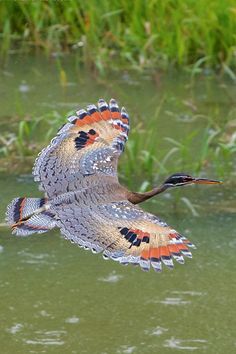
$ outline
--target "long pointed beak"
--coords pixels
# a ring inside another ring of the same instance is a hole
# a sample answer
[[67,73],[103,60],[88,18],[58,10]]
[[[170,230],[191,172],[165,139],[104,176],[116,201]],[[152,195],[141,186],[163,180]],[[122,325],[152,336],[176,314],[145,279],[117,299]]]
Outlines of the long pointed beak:
[[192,183],[197,184],[220,184],[224,183],[222,181],[214,180],[203,178],[195,178],[192,182]]

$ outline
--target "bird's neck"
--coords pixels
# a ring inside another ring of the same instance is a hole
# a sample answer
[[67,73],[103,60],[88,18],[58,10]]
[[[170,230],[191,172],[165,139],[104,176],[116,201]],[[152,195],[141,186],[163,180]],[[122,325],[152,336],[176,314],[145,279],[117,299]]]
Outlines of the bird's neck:
[[147,200],[158,194],[159,194],[165,191],[168,187],[165,185],[161,185],[161,186],[153,188],[153,189],[144,193],[132,192],[130,191],[128,194],[128,199],[130,202],[134,204],[138,204]]

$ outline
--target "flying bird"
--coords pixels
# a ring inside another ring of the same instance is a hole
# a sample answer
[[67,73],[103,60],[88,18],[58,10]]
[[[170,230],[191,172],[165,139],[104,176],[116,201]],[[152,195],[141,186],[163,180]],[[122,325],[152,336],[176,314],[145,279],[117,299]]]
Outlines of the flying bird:
[[138,204],[170,188],[193,184],[216,184],[220,181],[201,178],[196,178],[183,173],[176,173],[167,178],[161,186],[144,193],[132,192],[118,182],[117,167],[119,156],[123,153],[129,132],[129,117],[124,107],[120,109],[117,103],[113,98],[108,104],[101,98],[97,106],[92,104],[87,106],[87,110],[81,109],[68,118],[68,122],[61,127],[56,136],[46,148],[42,150],[35,162],[33,169],[34,180],[39,182],[40,190],[44,192],[44,198],[33,198],[23,197],[13,199],[7,209],[6,218],[12,229],[13,234],[20,236],[25,236],[35,233],[43,233],[58,227],[65,238],[78,245],[95,253],[103,253],[104,259],[112,259],[124,264],[140,265],[141,269],[147,271],[152,267],[157,272],[162,271],[162,263],[173,269],[173,259],[180,263],[184,263],[184,257],[192,257],[189,248],[194,247],[192,243],[179,233],[156,216],[141,209]]

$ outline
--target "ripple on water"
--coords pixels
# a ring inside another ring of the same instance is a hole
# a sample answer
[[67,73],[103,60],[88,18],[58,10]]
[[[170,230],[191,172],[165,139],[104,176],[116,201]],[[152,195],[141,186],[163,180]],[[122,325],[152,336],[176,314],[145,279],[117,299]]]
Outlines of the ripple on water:
[[24,327],[23,324],[19,323],[17,323],[15,324],[6,330],[10,333],[13,334],[19,333],[18,332],[20,331],[22,331],[20,330]]
[[165,305],[177,305],[175,306],[191,304],[191,301],[189,300],[184,300],[180,297],[167,297],[162,300],[158,299],[152,299],[147,301],[147,303],[155,303],[153,304],[159,303]]
[[22,82],[19,86],[18,88],[19,92],[24,93],[28,93],[31,89],[31,87],[24,81],[22,81]]
[[53,255],[45,253],[36,254],[28,252],[24,250],[23,251],[19,251],[18,254],[19,255],[23,258],[21,261],[21,263],[32,264],[55,265],[59,263],[55,262],[52,261]]
[[228,243],[230,248],[236,248],[236,239],[233,240]]
[[186,350],[190,350],[190,351],[202,349],[206,348],[206,345],[203,344],[207,343],[207,340],[201,339],[179,339],[172,337],[169,339],[165,340],[164,344],[163,346],[168,348]]
[[74,316],[68,318],[64,321],[67,323],[74,324],[79,323],[80,319],[78,317]]
[[39,315],[43,317],[47,317],[52,319],[56,318],[54,316],[49,313],[45,310],[41,310],[40,312],[39,310]]
[[65,335],[67,332],[63,330],[56,330],[54,331],[36,331],[35,334],[36,334],[35,338],[31,339],[26,339],[23,341],[27,344],[32,345],[40,345],[49,346],[54,345],[59,346],[64,344],[65,343],[62,339],[61,337]]
[[186,300],[181,299],[183,298],[177,297],[173,298],[171,297],[167,297],[163,300],[159,301],[159,303],[166,305],[184,305],[192,303],[190,302],[192,301]]
[[134,346],[122,345],[117,351],[118,354],[132,354],[137,348],[138,347]]
[[168,329],[163,327],[158,326],[156,327],[151,329],[145,330],[145,334],[153,336],[159,336],[168,331]]
[[111,283],[115,283],[121,280],[124,277],[121,275],[115,273],[117,272],[113,271],[108,275],[109,276],[103,277],[98,278],[98,281],[106,282]]
[[175,291],[170,292],[173,294],[187,295],[194,296],[204,296],[208,294],[206,292],[190,291],[179,291],[175,290]]
[[[189,299],[192,297],[199,296],[203,296],[207,295],[207,292],[203,292],[191,290],[187,291],[177,290],[175,290],[167,293],[169,293],[169,296],[165,297],[163,300],[158,298],[154,298],[150,300],[148,300],[148,303],[160,303],[166,305],[177,305],[175,306],[191,304],[192,301]],[[170,296],[173,295],[175,296]]]

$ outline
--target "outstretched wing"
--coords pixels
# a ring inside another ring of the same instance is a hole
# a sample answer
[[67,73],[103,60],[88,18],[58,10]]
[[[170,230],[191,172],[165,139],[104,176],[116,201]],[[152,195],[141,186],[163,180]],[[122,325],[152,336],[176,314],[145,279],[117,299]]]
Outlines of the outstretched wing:
[[129,118],[124,108],[120,110],[115,100],[111,99],[108,105],[102,98],[98,102],[98,108],[94,105],[88,105],[87,111],[83,109],[76,112],[77,114],[68,118],[69,122],[64,125],[58,132],[57,136],[52,140],[49,146],[44,149],[36,160],[33,170],[35,181],[39,181],[41,189],[45,191],[49,197],[86,187],[93,183],[97,183],[97,178],[107,176],[117,179],[117,164],[119,156],[123,152],[125,144],[128,138],[129,128]]
[[162,263],[171,268],[173,267],[173,258],[180,263],[184,263],[183,256],[192,257],[188,247],[194,246],[188,240],[152,214],[145,212],[140,208],[127,201],[120,201],[106,204],[95,205],[90,207],[80,207],[74,203],[55,207],[54,211],[58,217],[58,224],[63,235],[72,242],[91,250],[95,252],[103,252],[104,257],[116,260],[123,264],[139,264],[143,270],[149,270],[151,265],[157,271],[161,271],[161,265]]

